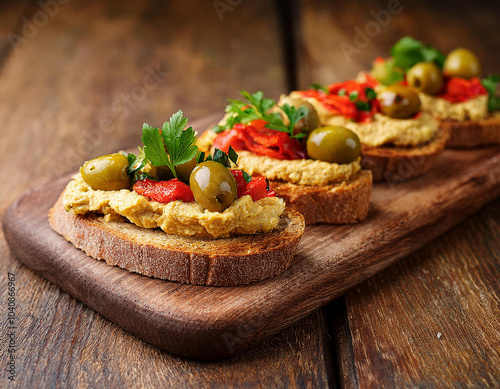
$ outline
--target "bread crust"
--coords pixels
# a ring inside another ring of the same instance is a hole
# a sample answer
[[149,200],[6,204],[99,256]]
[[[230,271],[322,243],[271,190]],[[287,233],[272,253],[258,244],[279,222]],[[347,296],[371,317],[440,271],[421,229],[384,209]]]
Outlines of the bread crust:
[[281,181],[271,181],[271,186],[277,193],[277,195],[285,200],[287,206],[299,212],[304,216],[306,225],[322,223],[335,224],[348,224],[360,222],[365,218],[368,212],[372,185],[372,173],[368,170],[361,170],[349,181],[336,184],[321,186],[310,186],[298,185]]
[[241,235],[218,239],[209,238],[169,235],[160,230],[142,228],[127,222],[104,222],[104,216],[96,214],[76,215],[64,210],[61,196],[49,213],[49,223],[54,230],[75,246],[94,258],[130,271],[152,277],[189,284],[221,286],[234,286],[252,283],[276,276],[286,270],[292,261],[295,251],[304,231],[304,218],[297,212],[287,209],[282,215],[277,229],[269,233],[258,233],[254,235]]
[[373,181],[401,182],[422,175],[431,169],[437,156],[442,152],[449,137],[449,129],[441,127],[432,141],[419,147],[393,147],[389,146],[369,147],[363,144],[361,152],[361,164],[362,168],[371,170],[373,174]]
[[465,121],[461,121],[448,119],[439,119],[440,125],[451,133],[446,145],[447,148],[472,148],[484,146],[500,144],[500,115],[492,115],[486,119],[478,121],[473,121],[469,120]]

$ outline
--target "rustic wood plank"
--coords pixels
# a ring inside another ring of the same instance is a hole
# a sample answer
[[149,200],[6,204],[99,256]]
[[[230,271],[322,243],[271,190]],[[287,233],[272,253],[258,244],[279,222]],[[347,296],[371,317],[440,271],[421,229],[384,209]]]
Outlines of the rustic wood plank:
[[[207,363],[189,360],[166,353],[157,348],[139,340],[30,271],[16,261],[9,259],[4,268],[16,275],[19,327],[16,341],[18,346],[16,379],[19,387],[118,387],[122,388],[151,387],[191,388],[226,387],[324,387],[328,385],[323,343],[324,318],[319,310],[251,351],[223,361]],[[6,334],[5,321],[1,321],[0,328],[1,334]],[[6,361],[5,348],[1,348],[0,356]],[[2,284],[2,301],[6,301],[5,289]]]
[[[500,195],[500,147],[473,151],[447,151],[439,157],[432,172],[421,178],[400,185],[376,184],[372,195],[371,210],[366,220],[356,225],[333,226],[329,225],[312,226],[306,230],[290,268],[278,277],[251,285],[232,288],[209,288],[191,285],[182,285],[137,275],[92,259],[74,247],[49,228],[46,215],[68,181],[67,177],[41,187],[20,198],[9,210],[4,219],[4,230],[14,254],[24,263],[67,292],[134,334],[168,351],[185,356],[204,359],[222,358],[256,345],[384,268],[439,235],[488,202]],[[252,323],[252,332],[245,336],[236,336],[247,323]]]
[[492,388],[500,385],[498,366],[500,366],[500,319],[498,302],[500,291],[500,201],[496,200],[460,225],[409,257],[359,286],[346,295],[349,321],[352,335],[357,378],[360,387],[488,387]]
[[[161,123],[180,107],[191,120],[215,111],[220,118],[228,97],[236,97],[239,89],[264,90],[266,94],[277,97],[285,87],[278,25],[272,5],[264,1],[243,2],[239,6],[222,0],[222,11],[216,12],[215,2],[197,1],[183,2],[127,1],[109,3],[73,0],[62,5],[34,37],[11,51],[0,74],[0,115],[3,130],[0,151],[7,164],[0,172],[0,215],[4,215],[7,205],[27,189],[74,169],[88,158],[138,144],[142,122]],[[250,352],[221,362],[207,364],[175,357],[137,339],[26,268],[9,253],[2,230],[0,234],[0,254],[5,270],[15,274],[18,291],[18,386],[23,387],[186,387],[243,386],[280,387],[289,385],[323,387],[328,385],[325,371],[324,326],[321,313],[316,313]],[[23,26],[18,16],[23,15],[30,21],[41,6],[34,0],[25,14],[20,10],[20,0],[0,3],[1,34],[20,30]],[[7,275],[2,271],[0,282],[2,301],[6,301]],[[0,332],[6,336],[5,322],[1,321]],[[0,356],[6,361],[6,351],[2,346]]]

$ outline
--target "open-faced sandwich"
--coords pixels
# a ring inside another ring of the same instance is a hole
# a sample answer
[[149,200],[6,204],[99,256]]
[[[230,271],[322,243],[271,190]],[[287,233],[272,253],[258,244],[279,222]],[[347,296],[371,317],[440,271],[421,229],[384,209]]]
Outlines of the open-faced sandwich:
[[218,150],[209,157],[197,150],[195,133],[179,110],[160,129],[145,124],[142,131],[143,149],[139,148],[139,155],[120,153],[103,156],[86,162],[68,185],[49,214],[49,222],[53,229],[92,257],[140,274],[184,283],[225,286],[246,284],[278,275],[289,266],[304,229],[304,219],[299,213],[285,208],[285,202],[277,197],[265,177],[251,178],[243,169],[229,169],[237,163],[237,155],[231,147],[226,154]]
[[500,144],[500,97],[496,95],[497,86],[500,78],[497,74],[481,79],[481,65],[478,59],[470,50],[462,48],[455,49],[446,56],[434,47],[425,45],[421,42],[409,37],[403,37],[391,48],[391,57],[387,59],[377,58],[370,73],[366,77],[385,85],[390,85],[398,83],[409,85],[418,91],[423,110],[430,113],[436,117],[444,129],[450,131],[450,137],[447,143],[447,147],[473,147],[494,144]]
[[303,100],[311,104],[317,110],[321,126],[344,126],[356,133],[361,141],[361,168],[372,170],[374,181],[403,181],[421,175],[429,170],[438,154],[443,150],[448,137],[448,132],[442,129],[432,115],[422,112],[420,100],[416,92],[404,85],[393,85],[383,88],[373,77],[362,80],[350,80],[325,86],[312,83],[312,89],[292,92],[287,96],[280,97],[280,103]]
[[208,150],[215,147],[226,152],[231,145],[239,154],[239,166],[252,175],[268,177],[278,196],[284,198],[288,206],[304,215],[306,224],[326,223],[335,224],[357,223],[367,216],[372,185],[371,171],[363,170],[360,165],[360,143],[356,134],[343,126],[320,127],[316,111],[306,102],[277,106],[273,99],[264,98],[262,92],[251,94],[241,91],[247,101],[231,100],[226,109],[226,114],[219,124],[204,133],[200,138],[200,148]]

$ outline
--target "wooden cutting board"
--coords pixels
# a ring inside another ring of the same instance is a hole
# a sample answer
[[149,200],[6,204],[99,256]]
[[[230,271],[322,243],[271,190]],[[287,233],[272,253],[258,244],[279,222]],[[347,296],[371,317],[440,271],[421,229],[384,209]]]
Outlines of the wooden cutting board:
[[371,209],[366,220],[360,224],[343,226],[320,225],[307,227],[291,267],[283,274],[273,279],[247,286],[227,288],[185,285],[146,277],[94,260],[52,231],[47,222],[47,213],[69,180],[68,176],[29,191],[11,205],[4,217],[3,228],[11,250],[24,264],[121,327],[150,343],[172,353],[199,359],[220,359],[254,346],[285,328],[439,235],[500,195],[500,146],[471,151],[445,151],[439,158],[434,169],[424,177],[400,184],[375,184],[371,201]]

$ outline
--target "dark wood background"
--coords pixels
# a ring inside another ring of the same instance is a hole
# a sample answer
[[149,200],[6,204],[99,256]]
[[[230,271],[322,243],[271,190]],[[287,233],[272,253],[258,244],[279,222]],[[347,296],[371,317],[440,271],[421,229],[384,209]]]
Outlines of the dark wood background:
[[[484,73],[499,72],[500,10],[496,2],[400,1],[399,12],[348,61],[339,46],[343,43],[354,44],[357,28],[364,30],[389,5],[387,1],[342,2],[322,1],[191,1],[179,2],[139,1],[109,2],[70,0],[48,8],[37,2],[6,0],[0,6],[0,95],[1,215],[15,198],[31,187],[76,169],[86,159],[138,144],[142,123],[160,124],[180,107],[193,120],[222,110],[228,97],[237,97],[238,89],[261,90],[275,98],[295,85],[305,87],[311,82],[332,82],[348,78],[368,67],[375,56],[385,56],[395,39],[407,34],[434,44],[446,52],[459,45],[473,49],[482,60]],[[2,317],[7,318],[7,271],[16,274],[17,300],[17,386],[22,387],[167,387],[261,386],[266,387],[498,387],[500,383],[500,312],[499,307],[500,203],[498,199],[438,239],[253,350],[224,361],[207,364],[166,354],[130,335],[21,265],[10,255],[2,234],[0,238]],[[0,321],[0,361],[6,366],[7,323]],[[6,370],[2,367],[1,386],[8,382]]]

